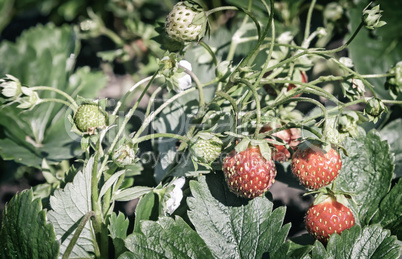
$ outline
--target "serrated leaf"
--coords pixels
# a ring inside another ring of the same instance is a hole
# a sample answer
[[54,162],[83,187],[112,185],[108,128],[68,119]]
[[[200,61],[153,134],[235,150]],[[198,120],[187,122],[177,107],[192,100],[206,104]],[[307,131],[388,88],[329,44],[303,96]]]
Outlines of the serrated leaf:
[[391,152],[393,152],[395,156],[395,171],[396,177],[402,177],[402,133],[400,129],[402,128],[402,119],[396,119],[388,124],[380,131],[382,140],[387,140],[390,145],[391,149]]
[[52,225],[46,223],[46,212],[42,209],[42,205],[40,199],[33,200],[33,195],[32,188],[15,195],[7,205],[3,213],[1,229],[0,230],[0,258],[56,258],[59,252],[59,244],[56,240],[55,232]]
[[402,239],[402,179],[399,179],[399,181],[384,198],[381,202],[378,210],[376,214],[372,220],[372,223],[379,223],[385,228],[390,229],[393,234],[397,235],[399,239]]
[[325,254],[322,245],[317,241],[313,250],[313,259],[330,258],[362,258],[360,259],[379,258],[395,259],[399,258],[401,251],[401,246],[397,243],[397,239],[395,236],[391,236],[389,230],[384,230],[380,225],[376,224],[376,225],[367,226],[362,229],[359,225],[356,225],[349,230],[346,230],[342,232],[341,236],[337,235],[333,235],[330,239],[326,249]]
[[[80,221],[88,212],[92,211],[91,196],[91,186],[92,170],[95,158],[91,157],[82,171],[77,173],[72,183],[67,183],[64,189],[59,189],[55,191],[53,196],[50,197],[50,203],[52,210],[49,211],[48,216],[48,220],[54,225],[57,240],[61,243],[60,254],[63,255]],[[71,253],[69,258],[89,258],[91,257],[90,253],[94,252],[95,237],[91,221],[88,221],[81,233],[79,238]]]
[[[74,73],[73,72],[76,55],[79,49],[78,38],[72,26],[65,25],[58,27],[50,23],[45,25],[39,25],[23,32],[15,43],[2,41],[0,45],[0,76],[11,74],[16,77],[24,84],[30,86],[48,86],[62,90],[74,97],[78,94],[88,97],[95,97],[99,89],[105,86],[107,77],[98,72],[91,72],[88,67],[80,68]],[[81,153],[77,136],[69,132],[71,127],[66,119],[69,110],[61,104],[51,103],[44,103],[39,105],[32,111],[23,113],[12,105],[0,111],[0,124],[4,126],[5,135],[17,148],[10,149],[4,148],[0,150],[0,154],[4,159],[11,160],[30,166],[39,168],[41,158],[45,158],[50,162],[56,162],[74,157]],[[40,98],[65,98],[51,91],[38,91]],[[2,142],[1,146],[6,147],[6,143]]]
[[122,258],[194,258],[198,258],[202,259],[207,258],[212,258],[211,252],[208,248],[205,243],[196,232],[187,225],[183,219],[178,216],[174,219],[167,217],[161,217],[157,222],[151,221],[144,221],[141,225],[141,233],[135,233],[128,236],[125,240],[125,245],[131,253],[125,253]]
[[109,224],[108,227],[110,235],[112,239],[118,238],[125,239],[127,236],[127,232],[129,224],[129,221],[122,212],[117,217],[116,213],[112,213],[112,214],[109,220]]
[[190,186],[193,197],[188,198],[188,205],[190,209],[188,215],[196,230],[200,235],[211,250],[215,258],[261,258],[264,252],[274,253],[284,242],[289,230],[290,225],[282,226],[285,212],[285,206],[272,211],[273,205],[266,197],[259,197],[249,201],[244,199],[240,199],[229,191],[222,175],[208,174],[210,175],[200,177],[198,181],[191,181]]
[[349,138],[345,141],[344,146],[350,155],[347,157],[342,154],[342,168],[336,180],[336,189],[345,192],[350,193],[357,204],[357,211],[361,224],[367,224],[377,209],[381,200],[388,192],[390,188],[394,167],[394,160],[392,154],[390,154],[389,146],[386,141],[382,141],[378,132],[372,129],[366,136],[361,136],[356,139]]
[[115,250],[115,258],[116,258],[121,254],[126,251],[125,245],[124,244],[124,240],[127,236],[127,233],[129,225],[129,221],[122,212],[117,217],[115,213],[112,213],[112,214],[109,220],[108,228],[110,235],[112,239]]

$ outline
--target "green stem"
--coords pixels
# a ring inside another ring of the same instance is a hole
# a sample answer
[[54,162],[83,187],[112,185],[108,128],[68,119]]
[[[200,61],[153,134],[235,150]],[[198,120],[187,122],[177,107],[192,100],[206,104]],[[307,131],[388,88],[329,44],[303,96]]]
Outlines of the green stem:
[[325,140],[326,138],[328,127],[328,112],[324,106],[319,102],[316,100],[310,98],[302,97],[296,97],[294,98],[285,100],[275,105],[280,105],[289,102],[297,101],[296,102],[300,101],[307,102],[314,104],[320,108],[323,111],[324,117],[323,131],[322,138],[320,139]]
[[268,23],[267,24],[265,29],[263,33],[259,39],[257,43],[251,52],[247,55],[245,59],[242,60],[238,67],[240,68],[241,67],[245,65],[243,64],[249,64],[249,60],[254,56],[254,53],[258,51],[268,33],[271,28],[271,26],[273,23],[273,19],[274,11],[273,13],[274,4],[273,0],[270,0],[270,2],[271,8],[269,9],[270,8],[266,5],[265,1],[262,1],[266,8],[269,13]]
[[341,51],[347,47],[348,47],[351,42],[352,42],[359,32],[364,25],[364,24],[365,23],[361,22],[358,27],[354,32],[354,33],[345,44],[335,49],[329,50],[317,51],[317,54],[327,54],[336,53]]
[[[337,98],[328,92],[323,89],[312,84],[312,82],[306,83],[291,80],[273,79],[264,79],[259,83],[263,84],[270,83],[279,83],[284,84],[286,83],[293,84],[301,86],[291,90],[286,94],[288,95],[282,95],[282,98],[280,98],[275,101],[280,102],[281,102],[285,100],[286,99],[290,99],[297,95],[301,93],[313,94],[324,97],[338,104],[342,104]],[[274,107],[277,104],[273,104]]]
[[210,49],[209,45],[202,41],[201,40],[199,44],[211,55],[211,56],[213,60],[214,65],[217,66],[218,62],[215,54],[211,48]]
[[[138,99],[134,105],[129,111],[126,115],[124,120],[120,126],[119,130],[112,143],[109,148],[109,152],[105,156],[100,169],[99,172],[99,176],[101,175],[108,161],[109,157],[109,153],[113,151],[113,150],[120,138],[125,129],[125,127],[133,115],[137,108],[144,95],[145,95],[154,79],[155,79],[159,72],[159,70],[157,70],[151,78]],[[134,90],[137,87],[131,87],[130,91]],[[147,81],[141,80],[145,83]],[[138,82],[135,86],[140,84]]]
[[154,80],[157,78],[162,77],[162,75],[155,75],[155,74],[152,76],[150,76],[141,80],[132,86],[127,92],[120,100],[117,104],[112,114],[112,115],[116,115],[121,106],[132,92],[138,87],[143,84],[152,80]]
[[268,71],[273,70],[279,67],[281,67],[291,62],[304,55],[309,54],[323,55],[328,54],[336,53],[343,50],[344,49],[351,43],[358,33],[363,26],[363,23],[360,23],[360,24],[351,37],[345,44],[338,48],[330,50],[309,50],[307,49],[301,52],[295,54],[295,55],[272,66],[267,69]]
[[253,95],[256,103],[256,114],[257,116],[255,133],[254,134],[255,138],[257,138],[262,126],[261,123],[261,106],[258,94],[256,90],[247,80],[243,79],[242,79],[237,82],[245,84],[248,88],[249,88]]
[[[335,112],[339,110],[342,110],[347,107],[350,106],[360,103],[365,102],[365,99],[362,98],[351,102],[340,105],[342,107],[339,107],[337,106],[328,110],[327,111],[328,114]],[[306,120],[305,123],[309,123],[309,122],[314,120],[322,116],[324,114],[318,114],[316,115],[315,115]]]
[[145,114],[145,118],[146,117],[149,115],[151,108],[154,103],[154,102],[156,95],[163,89],[160,87],[158,88],[157,88],[151,96],[149,100]]
[[185,136],[180,135],[176,134],[168,133],[157,133],[149,135],[148,135],[141,137],[137,139],[136,140],[134,144],[136,144],[150,139],[161,138],[173,138],[181,140],[184,142],[188,141],[188,138]]
[[311,22],[312,15],[316,1],[317,0],[312,0],[308,11],[306,20],[304,36],[304,40],[307,40],[310,34],[310,30]]
[[[264,64],[262,70],[257,79],[254,85],[254,87],[257,87],[267,71],[268,66],[270,61],[271,61],[273,51],[275,43],[275,31],[274,20],[272,20],[272,25],[271,23],[272,31],[272,36],[271,41],[270,48],[267,59]],[[250,61],[254,59],[254,58],[250,60]],[[251,65],[251,63],[248,64]],[[256,53],[258,53],[257,51]]]
[[[228,53],[226,59],[228,61],[234,60],[233,59],[234,55],[241,38],[241,37],[244,33],[243,29],[247,23],[249,16],[246,15],[243,20],[242,23],[237,31],[233,34],[231,42]],[[251,6],[252,0],[249,0],[249,10],[251,10]]]
[[394,104],[402,104],[402,101],[394,100],[382,100],[383,103]]
[[40,99],[38,103],[36,104],[39,104],[49,102],[54,102],[63,104],[67,106],[68,107],[69,107],[75,111],[78,108],[76,107],[71,107],[71,103],[68,102],[63,100],[51,98],[47,98],[45,99]]
[[199,96],[199,104],[200,110],[205,104],[205,100],[203,90],[203,86],[196,75],[191,71],[180,65],[179,64],[179,68],[185,69],[184,70],[184,72],[191,76],[191,77],[194,81],[198,90]]
[[342,63],[336,59],[332,58],[329,60],[331,60],[354,76],[355,78],[359,79],[368,87],[370,91],[373,95],[375,97],[377,97],[377,93],[374,91],[374,87],[370,82],[365,79],[359,74],[354,71],[348,67],[347,67]]
[[[52,91],[57,93],[65,97],[74,107],[74,108],[78,108],[78,106],[73,98],[69,95],[63,91],[59,89],[51,87],[45,86],[36,86],[29,89],[32,89],[30,90],[37,91],[35,90],[42,91]],[[70,105],[69,103],[68,107]]]
[[214,8],[205,12],[206,16],[208,16],[212,14],[213,13],[222,11],[227,10],[239,10],[239,8],[234,6],[223,6],[215,8]]
[[[108,258],[108,236],[103,236],[102,225],[103,217],[102,215],[101,206],[98,202],[99,195],[98,190],[99,192],[98,185],[99,181],[98,172],[98,168],[99,152],[95,152],[94,161],[92,170],[91,185],[91,193],[92,209],[94,212],[95,216],[93,219],[93,224],[95,232],[97,243],[100,249],[100,258]],[[96,150],[100,150],[101,142],[101,138],[99,138],[96,145]]]
[[105,27],[103,27],[101,31],[104,35],[110,38],[116,45],[120,47],[124,45],[124,42],[116,33]]
[[187,94],[188,93],[192,92],[197,88],[191,88],[187,90],[179,93],[175,95],[165,102],[157,109],[148,116],[145,119],[141,126],[136,133],[132,139],[133,143],[137,143],[137,141],[142,133],[159,113],[165,108],[177,99],[182,96]]
[[[62,257],[62,259],[68,259],[80,235],[86,224],[91,217],[95,217],[95,213],[92,211],[90,211],[82,218],[76,230],[67,247]],[[96,257],[100,257],[100,253],[98,245],[95,242],[95,255]]]

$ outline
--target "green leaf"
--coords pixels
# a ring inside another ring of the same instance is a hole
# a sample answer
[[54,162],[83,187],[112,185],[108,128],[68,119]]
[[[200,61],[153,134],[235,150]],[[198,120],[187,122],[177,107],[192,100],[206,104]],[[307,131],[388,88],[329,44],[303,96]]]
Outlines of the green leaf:
[[[72,183],[67,183],[64,189],[59,189],[55,191],[53,196],[50,197],[50,203],[52,210],[49,211],[48,215],[48,219],[54,226],[57,239],[61,244],[60,251],[61,255],[64,253],[80,221],[88,212],[92,211],[91,196],[91,186],[92,170],[94,161],[94,157],[91,157],[82,171],[77,173]],[[89,253],[93,253],[94,249],[95,238],[92,225],[90,221],[88,221],[76,243],[70,256],[70,258],[86,258],[91,257]]]
[[157,222],[151,221],[144,221],[141,225],[141,233],[135,233],[128,236],[125,240],[126,247],[132,252],[128,257],[127,253],[121,258],[201,258],[212,258],[211,252],[197,233],[187,225],[183,219],[178,216],[174,219],[167,217],[161,217]]
[[398,119],[393,121],[388,124],[380,131],[382,140],[387,140],[390,145],[391,151],[395,156],[395,171],[396,177],[402,177],[402,133],[400,129],[402,128],[402,119]]
[[114,200],[119,201],[128,201],[139,198],[144,195],[152,191],[153,188],[149,187],[141,186],[137,186],[129,188],[120,191],[114,196]]
[[380,225],[376,224],[377,225],[366,226],[362,230],[360,226],[356,225],[349,230],[343,231],[341,235],[333,235],[330,239],[324,254],[323,246],[317,241],[312,251],[313,259],[330,258],[360,258],[364,259],[373,258],[385,258],[390,259],[395,258],[395,259],[399,258],[401,251],[401,245],[397,243],[397,238],[390,235],[390,231],[382,229]]
[[122,212],[118,214],[120,215],[116,216],[116,213],[112,213],[112,214],[109,220],[110,221],[108,227],[110,235],[112,239],[118,238],[125,239],[127,236],[127,232],[129,224],[129,221]]
[[285,210],[285,206],[272,211],[273,203],[264,197],[259,197],[252,200],[247,200],[238,198],[229,191],[222,175],[210,174],[206,176],[201,176],[198,181],[191,181],[190,186],[193,197],[188,198],[188,205],[190,209],[188,215],[196,230],[200,235],[211,250],[213,254],[216,258],[261,258],[264,252],[274,253],[282,244],[285,240],[291,225],[288,224],[282,227]]
[[283,259],[294,258],[309,258],[307,254],[311,251],[312,247],[311,245],[301,245],[297,244],[292,241],[289,240],[280,247],[274,254],[271,258]]
[[14,196],[5,208],[2,219],[2,223],[0,233],[0,258],[57,258],[59,251],[59,244],[56,240],[56,236],[52,225],[46,223],[46,212],[42,209],[42,205],[40,199],[33,200],[33,193],[31,188],[30,190],[26,190]]
[[390,229],[393,234],[397,235],[399,239],[402,239],[402,179],[399,179],[399,181],[383,199],[380,204],[379,209],[376,214],[372,220],[372,223],[379,223],[385,228]]
[[367,224],[377,209],[381,200],[388,192],[390,188],[394,167],[394,159],[390,152],[388,142],[382,141],[378,132],[372,129],[366,136],[362,135],[355,139],[349,138],[344,142],[344,146],[350,156],[346,157],[342,154],[342,159],[343,163],[342,168],[336,180],[336,189],[345,192],[350,193],[357,204],[356,211],[361,224]]
[[121,254],[127,251],[124,244],[124,240],[127,236],[127,233],[129,225],[129,221],[122,212],[117,217],[115,213],[112,213],[112,214],[109,220],[108,228],[110,235],[111,239],[112,238],[115,250],[115,258],[116,258]]
[[[46,25],[39,25],[23,32],[15,43],[4,41],[0,42],[0,78],[6,74],[11,74],[16,77],[24,84],[30,86],[48,86],[59,89],[69,94],[73,97],[79,95],[90,98],[97,96],[98,90],[104,87],[107,81],[106,76],[98,72],[91,72],[88,67],[79,68],[74,73],[75,58],[79,50],[78,38],[72,26],[65,25],[58,27],[50,23]],[[3,127],[6,137],[19,148],[8,149],[2,138],[0,145],[0,155],[7,160],[13,160],[19,163],[39,168],[41,159],[45,158],[52,163],[78,156],[81,152],[78,137],[70,132],[71,126],[66,117],[71,112],[61,104],[51,103],[42,103],[30,112],[22,112],[13,105],[0,110],[0,123]],[[51,91],[38,91],[41,98],[65,98]]]
[[154,219],[158,217],[157,195],[154,192],[150,192],[141,198],[136,208],[135,213],[134,232],[140,232],[141,222],[143,220],[147,220]]

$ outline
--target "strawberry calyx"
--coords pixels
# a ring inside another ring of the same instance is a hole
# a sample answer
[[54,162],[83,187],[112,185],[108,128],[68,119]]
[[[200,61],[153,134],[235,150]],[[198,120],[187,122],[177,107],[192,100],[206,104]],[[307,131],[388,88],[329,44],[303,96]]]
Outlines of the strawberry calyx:
[[334,145],[328,141],[323,140],[315,138],[305,138],[302,142],[301,141],[297,147],[298,150],[304,150],[312,148],[321,150],[322,151],[325,153],[328,153]]
[[271,149],[268,144],[266,139],[250,139],[246,137],[244,137],[235,147],[236,152],[240,153],[241,152],[249,148],[250,147],[259,147],[261,154],[265,159],[270,160],[272,159],[272,154]]

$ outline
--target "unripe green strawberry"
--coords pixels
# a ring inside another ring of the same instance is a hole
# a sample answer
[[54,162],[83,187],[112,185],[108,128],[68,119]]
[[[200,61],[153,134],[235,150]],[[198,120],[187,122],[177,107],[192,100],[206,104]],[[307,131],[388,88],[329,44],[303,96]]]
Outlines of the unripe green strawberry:
[[224,175],[230,191],[241,197],[250,198],[254,198],[263,195],[275,181],[276,171],[275,164],[272,159],[268,160],[262,156],[261,152],[259,147],[250,146],[242,152],[233,151],[224,159],[223,168]]
[[198,41],[204,36],[207,22],[207,18],[205,13],[200,5],[192,1],[186,1],[184,2],[179,2],[174,6],[172,10],[169,14],[166,20],[165,25],[165,29],[168,36],[172,39],[179,42],[185,42]]
[[324,150],[321,145],[306,141],[299,144],[297,151],[293,155],[291,163],[292,172],[300,181],[303,186],[309,189],[316,190],[329,184],[338,176],[338,173],[342,166],[342,161],[340,155],[335,149],[331,148],[327,151]]
[[206,164],[210,164],[218,158],[221,153],[223,144],[222,140],[215,136],[210,134],[205,134],[199,133],[196,137],[194,142],[190,147],[190,151],[195,162],[200,162]]
[[355,223],[355,220],[353,215],[349,208],[340,203],[333,198],[328,198],[323,201],[317,204],[310,207],[306,214],[305,223],[307,231],[317,239],[323,243],[326,244],[331,235],[335,233],[339,234],[346,229],[350,229]]
[[74,122],[76,127],[83,133],[87,133],[90,135],[94,134],[96,128],[105,128],[107,125],[107,114],[101,108],[98,104],[93,103],[86,103],[88,104],[83,104],[79,106],[74,116]]

